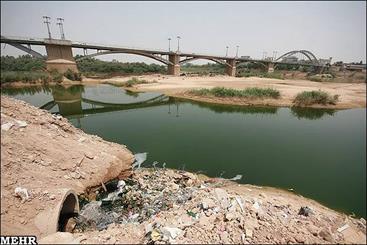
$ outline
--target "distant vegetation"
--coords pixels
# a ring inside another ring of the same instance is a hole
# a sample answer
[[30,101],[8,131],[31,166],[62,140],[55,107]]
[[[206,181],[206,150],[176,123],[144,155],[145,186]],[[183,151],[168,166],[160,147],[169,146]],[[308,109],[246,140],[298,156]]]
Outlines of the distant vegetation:
[[[100,60],[93,58],[84,58],[86,59],[76,60],[79,71],[83,73],[84,75],[89,76],[103,74],[130,74],[159,73],[166,73],[167,69],[165,65],[147,64],[142,62],[124,63],[116,61],[109,62]],[[76,58],[82,57],[77,55]]]
[[40,58],[35,58],[29,55],[24,55],[16,58],[12,56],[1,56],[1,71],[29,71],[27,72],[34,71],[45,71],[46,67],[45,60]]
[[320,104],[324,105],[331,104],[335,105],[339,98],[339,95],[336,95],[332,96],[328,93],[320,90],[317,91],[315,90],[313,91],[305,91],[298,93],[295,99],[294,100],[295,105],[301,106],[305,105]]
[[208,89],[202,89],[190,90],[189,93],[200,96],[204,96],[227,97],[238,97],[253,98],[258,97],[263,98],[261,97],[279,98],[281,93],[277,90],[270,88],[258,88],[254,87],[252,88],[247,88],[243,90],[238,90],[229,88],[219,87],[214,87],[216,88]]
[[45,66],[45,59],[31,57],[30,55],[24,55],[16,58],[11,56],[1,56],[1,83],[3,84],[13,82],[41,82],[45,83],[52,82],[62,82],[64,76],[71,80],[76,81],[81,81],[81,74],[69,70],[63,74],[61,74],[56,71],[47,72]]

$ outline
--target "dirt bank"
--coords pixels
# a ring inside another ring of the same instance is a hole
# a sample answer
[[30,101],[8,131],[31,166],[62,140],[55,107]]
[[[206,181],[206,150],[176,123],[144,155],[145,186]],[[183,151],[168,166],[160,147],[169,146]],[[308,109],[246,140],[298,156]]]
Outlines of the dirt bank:
[[[283,106],[292,106],[295,96],[301,91],[322,90],[328,92],[333,95],[339,94],[339,102],[335,105],[315,105],[311,107],[342,109],[366,107],[366,83],[348,83],[314,82],[306,80],[285,80],[254,77],[243,77],[215,76],[211,77],[207,76],[199,77],[176,77],[164,75],[148,75],[146,76],[134,76],[154,83],[136,85],[132,90],[135,91],[158,91],[166,94],[172,96],[207,102],[216,103],[242,105],[260,105]],[[237,89],[242,89],[250,87],[271,88],[279,90],[281,95],[280,99],[250,100],[236,98],[221,98],[193,96],[185,92],[191,89],[206,88],[212,88],[218,86]],[[109,79],[101,80],[101,82],[107,82],[114,83],[118,85],[130,79],[132,77],[117,77]],[[82,83],[95,83],[96,81],[92,79],[87,79]]]
[[[49,113],[18,100],[12,99],[1,95],[1,234],[25,235],[32,234],[41,237],[45,234],[36,224],[37,216],[47,210],[58,202],[58,194],[60,189],[72,189],[78,194],[83,193],[87,187],[99,185],[113,178],[125,178],[131,174],[131,165],[134,157],[125,146],[105,141],[98,136],[88,135],[72,126],[65,118],[54,116]],[[16,194],[16,189],[25,191]]]

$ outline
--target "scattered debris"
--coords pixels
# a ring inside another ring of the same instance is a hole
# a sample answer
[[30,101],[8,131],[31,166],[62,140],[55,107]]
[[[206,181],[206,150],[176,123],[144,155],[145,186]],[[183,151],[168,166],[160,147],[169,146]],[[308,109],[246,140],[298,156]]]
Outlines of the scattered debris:
[[1,125],[1,130],[8,131],[13,125],[14,127],[14,123],[9,122]]
[[308,216],[314,213],[313,212],[311,209],[312,208],[306,207],[301,207],[298,213],[299,215]]
[[20,187],[16,187],[15,190],[15,195],[21,198],[22,202],[23,203],[28,200],[29,200],[30,196],[29,198],[28,190],[25,188]]
[[336,230],[339,231],[337,232],[341,232],[340,233],[349,228],[349,226],[350,225],[346,224]]
[[135,161],[132,165],[132,169],[139,169],[141,165],[145,160],[146,162],[147,157],[147,153],[138,153],[134,155],[135,159]]
[[29,124],[27,122],[19,120],[16,120],[16,121],[18,125],[18,127],[22,128],[27,126]]
[[236,176],[230,179],[227,179],[232,181],[241,180],[242,179],[242,175],[236,175]]
[[161,229],[163,236],[165,236],[169,238],[170,239],[174,239],[172,240],[176,239],[176,238],[182,231],[181,229],[174,227],[170,227],[166,226]]

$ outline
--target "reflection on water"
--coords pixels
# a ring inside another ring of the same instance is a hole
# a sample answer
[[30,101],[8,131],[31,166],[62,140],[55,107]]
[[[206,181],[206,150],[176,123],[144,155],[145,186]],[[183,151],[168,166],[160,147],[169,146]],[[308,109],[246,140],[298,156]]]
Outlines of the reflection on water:
[[[278,107],[260,107],[214,104],[210,104],[203,102],[190,101],[172,97],[157,101],[159,103],[145,103],[151,99],[148,97],[146,101],[141,101],[136,104],[132,102],[128,103],[110,103],[106,102],[106,97],[102,97],[94,91],[88,93],[96,99],[88,99],[84,96],[82,99],[82,94],[86,91],[84,85],[79,85],[63,86],[60,85],[56,86],[37,86],[21,88],[6,88],[2,89],[2,93],[9,95],[33,95],[37,93],[51,93],[53,100],[42,105],[39,107],[50,111],[56,104],[59,110],[56,113],[66,116],[82,117],[86,114],[90,114],[103,113],[113,111],[125,110],[168,104],[168,113],[171,113],[171,105],[174,104],[174,109],[177,116],[179,116],[179,109],[180,103],[190,103],[199,107],[208,109],[217,113],[232,113],[255,114],[277,114]],[[296,107],[291,107],[292,114],[299,119],[307,119],[314,120],[323,118],[325,116],[333,116],[337,110],[329,109],[320,109]],[[118,96],[125,95],[132,98],[138,98],[143,94],[148,93],[135,92],[121,89],[117,87],[115,88],[107,84],[107,95],[110,96],[111,91],[117,92]],[[106,86],[101,84],[97,90],[101,91],[101,86]],[[89,108],[85,103],[90,105]],[[160,94],[154,94],[158,96]]]
[[333,116],[336,112],[336,110],[332,109],[317,109],[300,107],[291,107],[291,111],[293,115],[297,117],[299,119],[303,119],[315,120],[320,119],[325,116],[330,115],[328,116]]
[[244,177],[238,182],[286,188],[292,188],[302,195],[315,199],[333,208],[366,217],[366,109],[339,110],[341,111],[307,108],[286,108],[217,105],[172,98],[156,93],[131,93],[110,85],[90,86],[78,86],[65,87],[56,86],[19,89],[2,89],[2,93],[7,94],[48,110],[53,113],[59,113],[68,118],[71,123],[88,133],[98,135],[107,140],[126,145],[134,152],[148,152],[148,158],[145,166],[155,161],[170,168],[184,169],[195,172],[201,171],[210,176],[218,176],[222,174],[227,179],[240,174]]

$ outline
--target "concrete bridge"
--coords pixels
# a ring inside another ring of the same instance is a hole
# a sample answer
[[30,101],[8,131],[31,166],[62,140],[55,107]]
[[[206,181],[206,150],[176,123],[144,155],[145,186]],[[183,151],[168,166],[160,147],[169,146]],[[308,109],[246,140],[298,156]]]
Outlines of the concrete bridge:
[[[36,57],[45,57],[48,70],[55,69],[62,73],[69,69],[77,71],[76,63],[72,52],[72,48],[76,48],[83,49],[85,55],[79,59],[95,57],[100,55],[117,54],[132,54],[147,57],[156,60],[168,66],[168,74],[178,76],[180,73],[180,68],[182,64],[196,60],[203,59],[212,61],[224,65],[226,74],[230,76],[236,76],[236,66],[241,63],[257,63],[262,65],[269,72],[273,72],[275,68],[278,64],[298,64],[304,66],[310,66],[315,68],[315,70],[320,71],[326,66],[320,63],[316,56],[309,51],[305,50],[296,50],[288,52],[275,60],[260,60],[238,57],[221,56],[202,54],[178,52],[159,50],[133,48],[110,45],[88,43],[57,39],[50,39],[1,36],[1,43],[5,43],[22,50]],[[303,54],[307,59],[308,63],[295,63],[285,62],[284,59],[285,58],[298,53]],[[45,46],[47,55],[46,57],[30,48],[33,46]],[[95,53],[87,55],[87,50],[95,50]]]

